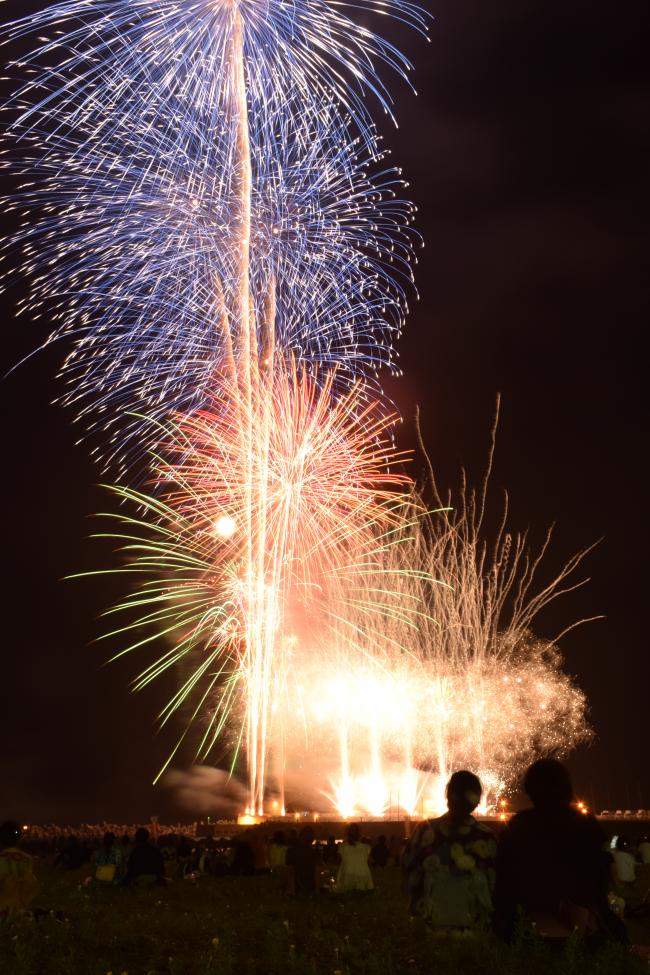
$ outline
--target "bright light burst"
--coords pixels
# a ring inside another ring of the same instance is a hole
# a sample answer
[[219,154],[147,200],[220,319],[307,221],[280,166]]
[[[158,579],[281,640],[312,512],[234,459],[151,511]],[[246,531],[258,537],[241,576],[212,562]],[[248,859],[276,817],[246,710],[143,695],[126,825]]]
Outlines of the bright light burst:
[[[539,754],[566,754],[589,735],[585,719],[585,697],[562,671],[562,659],[555,644],[532,637],[509,651],[501,649],[495,656],[454,668],[445,653],[448,636],[441,630],[435,661],[413,633],[411,652],[424,654],[421,660],[406,661],[404,654],[394,654],[390,661],[361,662],[352,650],[332,675],[327,654],[305,665],[309,679],[300,679],[290,723],[293,754],[287,755],[287,764],[319,769],[318,781],[311,782],[312,803],[319,809],[319,792],[346,818],[355,815],[380,816],[400,811],[409,815],[441,814],[445,809],[444,790],[450,774],[460,767],[474,769],[485,787],[480,812],[494,811],[501,796],[513,788],[521,771]],[[329,788],[318,784],[321,776],[330,782]]]
[[263,805],[270,739],[278,755],[283,748],[285,713],[272,714],[290,678],[295,634],[317,625],[331,629],[346,617],[346,602],[376,620],[399,610],[392,594],[364,593],[363,580],[413,515],[401,492],[409,479],[388,467],[402,461],[387,435],[395,419],[361,403],[359,386],[333,400],[331,375],[318,382],[293,367],[258,375],[249,402],[242,395],[238,384],[223,378],[216,390],[210,410],[180,416],[157,432],[163,440],[155,462],[155,492],[149,496],[120,486],[111,489],[144,512],[115,515],[125,529],[110,536],[123,540],[128,560],[122,571],[148,580],[113,611],[135,613],[136,618],[110,635],[138,634],[122,653],[145,649],[164,636],[173,646],[145,667],[135,684],[139,689],[183,661],[190,674],[161,714],[164,723],[181,707],[191,709],[191,720],[199,718],[202,729],[198,755],[206,755],[214,745],[232,708],[243,715],[251,788],[250,807],[259,813]]
[[525,536],[506,532],[506,511],[492,547],[482,541],[486,494],[463,493],[455,513],[434,493],[436,512],[425,515],[390,437],[394,420],[377,403],[381,368],[395,368],[393,348],[407,309],[415,235],[399,172],[387,166],[363,97],[371,91],[389,114],[391,101],[378,72],[385,66],[406,77],[410,66],[398,49],[372,29],[381,14],[425,32],[426,13],[406,0],[356,0],[361,24],[347,17],[345,4],[325,0],[65,0],[4,27],[0,38],[28,51],[9,68],[23,79],[5,107],[11,117],[6,167],[25,180],[7,209],[22,221],[5,250],[19,249],[31,289],[22,309],[52,321],[51,339],[73,337],[73,348],[62,369],[68,387],[62,398],[102,440],[95,451],[123,477],[148,449],[154,470],[150,494],[119,485],[111,489],[123,503],[112,538],[119,539],[137,586],[111,613],[128,617],[110,635],[148,658],[134,686],[142,688],[171,671],[185,675],[161,715],[163,724],[182,711],[199,736],[197,755],[204,758],[224,734],[234,751],[245,741],[251,818],[261,814],[271,786],[285,807],[284,787],[298,774],[313,798],[326,796],[343,815],[439,811],[446,777],[460,764],[479,772],[492,805],[535,754],[567,751],[587,735],[584,697],[562,672],[558,644],[532,635],[538,613],[561,592],[585,553],[579,553],[550,585],[534,588],[535,575],[550,539],[532,556]]
[[[148,645],[161,627],[175,647],[141,674],[139,687],[202,647],[203,657],[165,710],[164,720],[198,693],[195,717],[221,693],[201,747],[219,732],[236,687],[244,686],[251,808],[263,806],[272,687],[284,687],[283,661],[291,655],[287,620],[325,593],[333,616],[340,617],[344,605],[332,597],[334,580],[338,588],[400,522],[404,477],[387,466],[399,460],[385,434],[390,422],[370,402],[368,380],[392,361],[391,342],[402,326],[412,253],[411,206],[396,198],[400,176],[386,168],[361,95],[372,89],[387,111],[390,103],[374,65],[388,65],[405,75],[409,65],[394,47],[327,0],[214,2],[206,0],[67,0],[7,26],[4,38],[33,49],[13,66],[25,79],[9,102],[10,132],[22,154],[19,171],[30,176],[16,202],[24,222],[11,243],[22,245],[25,269],[33,282],[29,310],[55,317],[54,337],[72,334],[77,341],[63,369],[70,387],[64,398],[104,437],[98,452],[124,476],[130,468],[132,440],[145,447],[147,431],[167,431],[151,498],[119,486],[117,493],[142,505],[153,522],[154,541],[135,545],[137,571],[159,570],[163,576],[120,608],[145,607],[153,634],[128,649]],[[423,30],[426,15],[404,0],[360,0],[363,13],[390,15]],[[375,593],[372,612],[389,612],[384,598]]]
[[320,653],[310,644],[296,673],[290,710],[295,764],[311,764],[330,777],[329,799],[343,815],[378,814],[383,811],[429,814],[444,811],[444,787],[451,772],[465,766],[479,775],[484,785],[483,812],[495,808],[499,796],[511,789],[527,763],[542,754],[565,755],[589,736],[585,696],[563,671],[558,641],[575,623],[553,639],[540,639],[532,633],[539,615],[552,601],[584,584],[573,579],[588,549],[575,555],[554,579],[540,585],[537,580],[551,537],[550,531],[538,551],[531,550],[526,533],[511,533],[507,527],[507,500],[491,543],[485,538],[485,517],[489,471],[480,492],[462,489],[452,510],[432,487],[436,511],[415,520],[400,544],[383,550],[380,573],[368,572],[363,580],[367,595],[358,602],[362,608],[377,590],[386,589],[403,612],[387,614],[379,626],[368,622],[364,609],[351,606],[333,644],[329,635]]

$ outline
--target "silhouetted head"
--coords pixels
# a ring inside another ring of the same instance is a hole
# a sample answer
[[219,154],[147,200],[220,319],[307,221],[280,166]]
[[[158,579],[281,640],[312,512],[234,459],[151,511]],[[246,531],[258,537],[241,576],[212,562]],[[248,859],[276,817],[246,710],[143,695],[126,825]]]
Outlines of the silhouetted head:
[[454,816],[466,816],[472,813],[479,803],[481,798],[482,788],[480,781],[476,775],[466,770],[454,772],[446,785],[446,795],[449,812]]
[[336,846],[336,839],[334,835],[330,835],[327,840],[327,844],[330,846]]
[[355,845],[359,841],[360,835],[360,829],[358,823],[353,823],[348,826],[346,833],[346,840],[349,845]]
[[150,835],[148,830],[143,827],[136,830],[135,837],[135,843],[139,845],[145,845],[149,840]]
[[103,839],[103,845],[106,849],[110,849],[115,843],[116,838],[114,833],[109,831],[104,834]]
[[616,840],[616,845],[615,847],[617,851],[624,851],[628,849],[629,845],[627,841],[623,837],[619,835]]
[[5,821],[0,827],[0,847],[5,848],[12,847],[18,845],[21,837],[21,829],[19,824],[13,821]]
[[127,833],[122,836],[121,842],[123,846],[127,846],[130,845],[130,838]]
[[557,760],[548,758],[538,760],[529,767],[524,780],[524,789],[535,807],[539,807],[570,804],[573,798],[573,790],[570,778],[567,770],[563,764]]
[[299,837],[299,841],[302,845],[307,846],[311,846],[314,840],[315,835],[313,829],[309,826],[305,826],[300,830]]
[[285,845],[285,837],[283,831],[274,831],[272,842],[276,845]]

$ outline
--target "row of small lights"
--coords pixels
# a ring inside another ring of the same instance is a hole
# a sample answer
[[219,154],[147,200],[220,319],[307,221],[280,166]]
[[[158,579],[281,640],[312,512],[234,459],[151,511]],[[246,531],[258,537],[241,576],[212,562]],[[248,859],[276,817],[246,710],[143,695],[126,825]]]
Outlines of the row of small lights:
[[[238,817],[238,825],[256,825],[260,823],[262,817],[253,815],[247,812]],[[499,820],[505,822],[509,815],[507,808],[508,802],[504,799],[499,802],[500,809]],[[587,805],[582,801],[577,801],[576,807],[580,813],[587,815],[589,811]],[[302,814],[296,811],[293,815],[294,821],[299,822],[303,816],[306,818],[310,814]],[[320,818],[320,814],[316,812],[310,815],[314,822],[318,822]],[[29,825],[22,825],[22,831],[29,831]],[[277,810],[278,803],[274,801],[273,805]],[[344,816],[342,819],[349,818]]]

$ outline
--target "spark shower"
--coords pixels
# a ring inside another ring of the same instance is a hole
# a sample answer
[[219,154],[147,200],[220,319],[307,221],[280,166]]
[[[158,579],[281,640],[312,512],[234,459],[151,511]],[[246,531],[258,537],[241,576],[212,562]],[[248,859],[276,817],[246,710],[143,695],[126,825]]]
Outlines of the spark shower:
[[73,407],[118,502],[104,532],[122,551],[118,571],[133,583],[123,601],[108,612],[107,638],[142,660],[136,690],[166,674],[177,687],[159,719],[185,728],[164,768],[190,739],[201,762],[216,754],[239,774],[245,756],[249,812],[259,814],[299,794],[348,814],[439,809],[444,778],[460,764],[479,772],[492,805],[525,763],[540,752],[565,752],[587,735],[584,697],[563,673],[557,642],[535,638],[532,627],[539,610],[568,589],[582,552],[549,584],[536,588],[535,575],[549,540],[533,554],[526,538],[502,526],[490,543],[483,538],[486,489],[441,500],[433,480],[418,490],[394,441],[395,414],[381,391],[381,370],[397,371],[394,351],[414,289],[412,267],[419,240],[399,170],[389,165],[368,106],[393,114],[383,68],[408,80],[410,64],[376,25],[398,21],[426,35],[427,14],[405,0],[295,0],[64,0],[6,25],[0,35],[14,57],[7,70],[14,87],[5,102],[5,166],[18,185],[5,206],[16,226],[4,245],[5,285],[22,272],[29,286],[19,311],[53,323],[47,339],[64,345],[62,402]]

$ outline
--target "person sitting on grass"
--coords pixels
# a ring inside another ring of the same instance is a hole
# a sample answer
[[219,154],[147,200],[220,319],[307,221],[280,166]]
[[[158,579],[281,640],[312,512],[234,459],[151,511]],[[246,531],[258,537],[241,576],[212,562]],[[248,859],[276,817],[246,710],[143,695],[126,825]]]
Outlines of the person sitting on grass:
[[640,863],[646,865],[650,864],[650,840],[647,836],[643,836],[639,843],[637,852]]
[[276,873],[281,874],[285,867],[288,848],[285,839],[283,831],[275,831],[270,842],[268,850],[268,860],[271,871]]
[[339,860],[338,851],[338,845],[334,835],[329,835],[326,843],[322,850],[323,863],[329,866],[338,865]]
[[537,933],[549,941],[561,942],[573,935],[602,939],[626,940],[624,925],[610,911],[607,898],[612,857],[606,850],[606,835],[594,816],[586,815],[574,806],[572,785],[566,768],[555,759],[541,759],[529,767],[524,780],[524,789],[534,806],[518,813],[508,822],[500,839],[497,872],[495,926],[500,937],[511,938],[521,922],[533,925]]
[[26,910],[40,889],[40,885],[34,873],[31,856],[19,849],[22,832],[18,824],[8,820],[0,826],[0,917]]
[[62,848],[55,858],[54,863],[55,867],[60,866],[67,870],[77,870],[83,865],[85,858],[85,850],[75,834],[69,834],[66,839]]
[[402,850],[402,840],[397,835],[393,834],[389,837],[388,846],[388,866],[399,866],[401,862]]
[[634,856],[629,852],[629,845],[623,837],[618,836],[616,840],[616,845],[612,853],[614,862],[613,871],[613,877],[614,883],[626,885],[631,885],[635,883],[636,877],[636,864]]
[[374,887],[372,876],[368,862],[371,849],[369,844],[361,841],[359,825],[354,823],[348,827],[345,840],[340,846],[338,851],[340,862],[335,888],[335,892],[372,891]]
[[286,865],[287,869],[284,876],[285,892],[291,895],[312,895],[318,892],[320,888],[321,860],[319,848],[314,844],[315,833],[310,826],[305,826],[299,831],[298,842],[288,848],[286,858]]
[[250,842],[253,855],[253,863],[254,871],[256,875],[264,874],[268,873],[270,869],[269,865],[268,846],[266,837],[266,833],[263,827],[259,826],[250,831]]
[[376,843],[372,846],[371,853],[371,861],[373,866],[382,868],[387,865],[389,857],[389,849],[387,843],[386,838],[382,833],[378,838]]
[[123,873],[123,863],[121,850],[116,844],[115,834],[109,831],[104,834],[102,845],[93,855],[94,873],[94,879],[103,884],[116,883],[121,881]]
[[164,860],[158,847],[149,842],[150,838],[149,831],[145,828],[139,828],[135,834],[135,846],[129,857],[125,880],[125,884],[133,883],[140,886],[148,886],[165,884],[165,875]]
[[406,847],[402,862],[406,877],[411,912],[426,919],[438,932],[469,932],[488,923],[491,915],[497,848],[493,833],[488,827],[476,821],[471,814],[479,803],[482,789],[479,779],[470,771],[458,771],[451,776],[446,788],[448,812],[441,817],[428,820],[417,827]]
[[251,839],[250,830],[248,830],[241,836],[239,836],[233,840],[233,854],[230,868],[230,872],[234,875],[242,876],[247,875],[253,875],[255,871],[255,865],[253,849],[250,840]]

